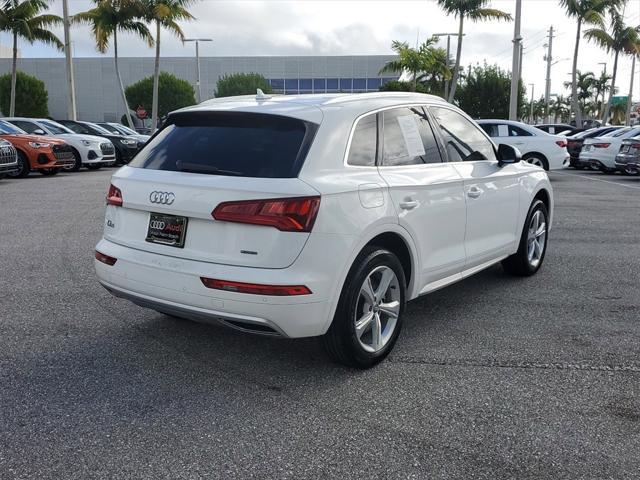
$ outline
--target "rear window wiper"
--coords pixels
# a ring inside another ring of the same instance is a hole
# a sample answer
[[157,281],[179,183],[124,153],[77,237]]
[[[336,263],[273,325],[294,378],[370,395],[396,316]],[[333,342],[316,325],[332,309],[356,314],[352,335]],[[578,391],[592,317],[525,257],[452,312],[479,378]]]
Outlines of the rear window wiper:
[[221,169],[214,166],[207,165],[203,164],[185,162],[178,160],[176,163],[177,170],[182,172],[197,173],[205,173],[225,175],[232,176],[245,176],[243,172]]

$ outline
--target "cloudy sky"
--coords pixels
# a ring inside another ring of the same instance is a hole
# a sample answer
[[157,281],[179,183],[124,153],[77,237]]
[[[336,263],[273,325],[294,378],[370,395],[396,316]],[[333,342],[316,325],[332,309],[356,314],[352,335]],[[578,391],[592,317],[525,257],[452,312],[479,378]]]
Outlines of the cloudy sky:
[[[457,31],[457,20],[444,14],[433,0],[356,0],[352,1],[322,0],[277,1],[273,0],[201,0],[190,9],[197,20],[183,24],[186,36],[213,37],[215,42],[201,45],[201,56],[278,55],[322,55],[389,54],[392,39],[403,40],[415,44],[417,39],[423,40],[434,33]],[[523,34],[525,47],[523,76],[526,83],[535,83],[535,97],[544,92],[545,67],[544,56],[547,31],[552,24],[556,32],[553,55],[556,62],[552,69],[552,93],[566,93],[562,83],[569,79],[575,38],[575,22],[566,17],[556,0],[523,0]],[[495,63],[510,70],[513,22],[467,23],[463,47],[462,64],[481,62]],[[613,71],[613,57],[583,39],[580,51],[579,68],[584,71],[600,72],[603,67],[599,62],[607,62],[607,72]],[[84,57],[97,55],[88,28],[77,27],[72,30],[74,55]],[[193,56],[193,45],[184,45],[167,34],[163,38],[162,56]],[[132,38],[122,42],[121,56],[152,56],[154,52],[137,39]],[[41,44],[27,45],[23,43],[20,47],[24,57],[54,57],[62,54]],[[617,85],[627,94],[631,72],[631,59],[624,57],[620,61]],[[627,24],[640,25],[640,0],[630,0],[625,11]],[[515,0],[493,0],[491,6],[515,14]],[[71,14],[88,9],[92,3],[86,0],[69,0]],[[636,74],[634,97],[640,98],[640,77]],[[53,0],[52,10],[61,15],[61,1]],[[5,33],[0,36],[0,43],[8,45],[11,38]],[[640,65],[636,65],[636,73],[640,72]]]

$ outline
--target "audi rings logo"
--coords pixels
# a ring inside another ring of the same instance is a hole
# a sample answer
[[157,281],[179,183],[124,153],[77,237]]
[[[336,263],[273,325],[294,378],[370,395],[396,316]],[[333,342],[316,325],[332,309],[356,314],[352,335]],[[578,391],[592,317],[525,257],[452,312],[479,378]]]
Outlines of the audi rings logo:
[[151,228],[158,230],[164,230],[165,226],[166,226],[165,222],[158,220],[152,220],[149,225],[150,225]]
[[166,205],[170,205],[174,202],[175,198],[174,193],[170,192],[153,191],[150,195],[149,199],[151,203]]

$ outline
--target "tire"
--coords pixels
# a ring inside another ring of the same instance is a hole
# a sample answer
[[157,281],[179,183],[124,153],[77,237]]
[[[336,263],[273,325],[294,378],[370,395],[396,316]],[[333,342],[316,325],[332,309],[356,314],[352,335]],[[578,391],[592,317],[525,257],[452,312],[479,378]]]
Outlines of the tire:
[[[519,244],[518,251],[514,254],[502,261],[503,268],[510,274],[517,276],[529,276],[533,275],[538,271],[542,264],[547,250],[549,217],[548,210],[545,204],[540,200],[536,199],[532,204],[527,215]],[[534,250],[533,255],[531,255],[530,249],[535,247],[531,244],[534,224],[534,218],[538,218],[538,228],[536,228],[535,239],[538,243],[542,242],[541,251],[540,248]],[[539,228],[541,222],[544,222],[543,230]]]
[[99,170],[102,166],[103,165],[97,164],[89,164],[85,166],[90,170]]
[[42,175],[47,176],[53,176],[59,173],[61,169],[59,168],[48,168],[46,169],[40,169],[39,171]]
[[82,162],[81,157],[79,153],[76,149],[72,149],[72,151],[74,158],[74,164],[71,166],[67,167],[63,167],[63,171],[75,172],[79,171],[82,165]]
[[18,150],[17,153],[18,159],[18,163],[19,171],[8,174],[8,177],[15,178],[23,178],[29,175],[31,169],[29,161],[26,155],[22,151]]
[[[400,333],[405,305],[406,285],[404,271],[398,258],[388,250],[373,246],[364,249],[358,256],[350,270],[345,281],[331,326],[322,339],[323,345],[328,354],[334,361],[349,366],[363,369],[372,367],[384,359],[392,349]],[[388,286],[383,293],[377,292],[384,278]],[[356,328],[357,319],[360,319],[361,329]],[[371,297],[382,297],[375,300]],[[366,285],[372,287],[367,290]]]
[[529,163],[542,167],[545,171],[549,171],[549,165],[547,159],[543,155],[536,153],[530,153],[523,156],[523,160]]

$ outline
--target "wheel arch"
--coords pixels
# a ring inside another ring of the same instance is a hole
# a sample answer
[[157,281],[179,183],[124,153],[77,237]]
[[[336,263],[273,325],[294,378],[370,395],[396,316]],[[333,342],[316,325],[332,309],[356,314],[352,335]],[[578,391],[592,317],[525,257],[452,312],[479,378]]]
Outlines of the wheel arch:
[[[331,295],[332,305],[325,330],[329,328],[335,314],[339,299],[350,271],[359,254],[368,246],[375,245],[388,249],[398,256],[404,270],[407,281],[406,300],[414,299],[419,288],[419,253],[413,240],[409,233],[397,223],[385,223],[378,226],[361,237],[360,241],[353,248],[336,283],[336,291]],[[407,275],[407,266],[410,270]]]
[[522,159],[526,161],[529,158],[538,156],[537,157],[541,158],[546,165],[545,171],[546,170],[547,172],[550,168],[550,166],[548,158],[545,154],[537,150],[533,150],[535,151],[530,151],[524,154],[523,153]]

